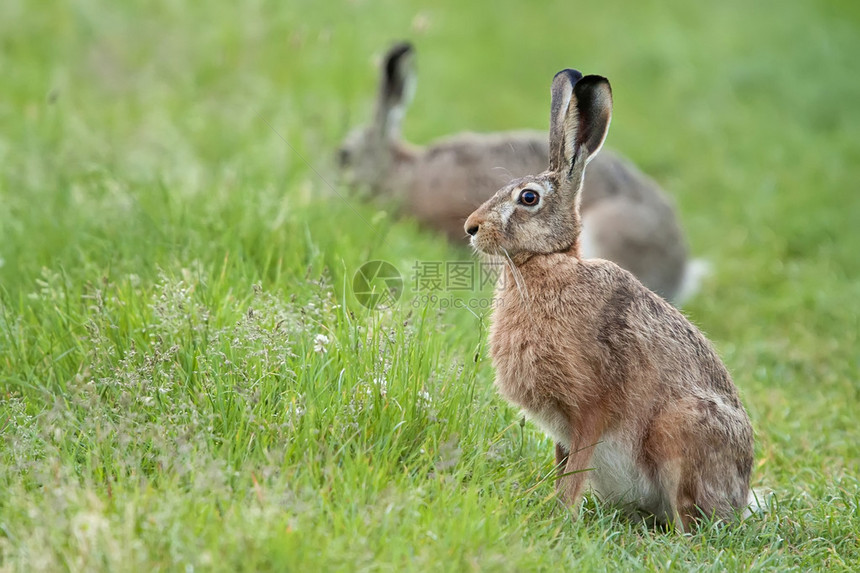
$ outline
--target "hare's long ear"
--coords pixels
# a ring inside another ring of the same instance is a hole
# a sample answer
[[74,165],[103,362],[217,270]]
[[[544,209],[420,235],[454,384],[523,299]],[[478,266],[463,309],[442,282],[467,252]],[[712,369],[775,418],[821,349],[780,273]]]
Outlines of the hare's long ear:
[[392,140],[399,138],[401,122],[406,108],[411,100],[414,89],[415,78],[413,62],[414,58],[414,48],[409,42],[400,42],[391,47],[385,56],[382,65],[376,116],[376,124],[384,138]]
[[610,85],[607,79],[601,76],[591,75],[583,77],[577,70],[566,69],[558,73],[553,79],[550,130],[550,171],[565,172],[568,178],[574,173],[575,159],[579,158],[583,166],[600,150],[606,137],[611,119],[612,97]]
[[571,162],[567,159],[565,124],[573,93],[573,86],[583,77],[579,71],[571,69],[565,69],[554,76],[551,88],[551,108],[549,137],[550,149],[550,171],[557,172],[562,170]]

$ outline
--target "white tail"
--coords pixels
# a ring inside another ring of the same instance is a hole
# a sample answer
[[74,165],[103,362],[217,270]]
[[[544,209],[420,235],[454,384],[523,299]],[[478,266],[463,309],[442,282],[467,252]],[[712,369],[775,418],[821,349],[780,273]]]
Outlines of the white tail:
[[744,519],[753,515],[761,515],[771,511],[774,495],[772,490],[764,488],[751,488],[748,495],[748,503],[743,513]]
[[704,259],[694,259],[687,263],[679,292],[676,298],[676,304],[679,306],[684,302],[690,299],[699,289],[702,283],[712,272],[712,266],[710,262]]

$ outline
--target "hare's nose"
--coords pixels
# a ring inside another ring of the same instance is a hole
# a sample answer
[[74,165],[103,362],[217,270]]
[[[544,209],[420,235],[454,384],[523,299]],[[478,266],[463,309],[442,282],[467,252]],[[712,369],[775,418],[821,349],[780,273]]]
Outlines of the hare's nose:
[[472,213],[465,222],[464,226],[464,230],[471,236],[475,236],[479,230],[481,222],[481,217],[476,215],[478,213]]

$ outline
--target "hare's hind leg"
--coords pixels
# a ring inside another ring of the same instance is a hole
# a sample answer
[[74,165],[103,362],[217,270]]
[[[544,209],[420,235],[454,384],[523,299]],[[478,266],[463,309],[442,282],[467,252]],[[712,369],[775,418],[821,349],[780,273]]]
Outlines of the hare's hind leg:
[[[717,519],[728,523],[743,509],[734,500],[728,490],[734,486],[723,483],[714,474],[718,473],[713,465],[703,461],[699,463],[688,463],[685,469],[663,482],[674,489],[667,491],[671,505],[672,516],[677,528],[684,532],[688,532],[702,519]],[[677,466],[682,466],[681,459],[674,462]],[[675,471],[670,469],[666,474]],[[730,477],[727,481],[734,481]],[[666,465],[671,467],[672,463]]]
[[682,533],[689,532],[694,521],[696,509],[692,498],[689,493],[689,484],[685,483],[685,474],[683,460],[679,457],[662,462],[658,471],[658,480],[663,489],[663,507],[658,510],[657,519],[665,523],[674,522],[676,529]]
[[657,469],[662,486],[676,524],[686,531],[699,519],[712,517],[728,521],[733,519],[735,513],[745,507],[752,461],[751,436],[747,436],[743,420],[736,420],[736,413],[715,401],[690,398],[679,402],[664,410],[652,423],[645,449]]
[[689,405],[684,402],[680,402],[664,409],[656,418],[652,420],[642,445],[645,456],[651,463],[657,479],[657,485],[661,489],[662,507],[655,508],[656,517],[675,524],[676,528],[682,532],[689,532],[699,513],[696,507],[697,496],[692,476],[690,454],[696,448],[690,441],[688,425],[691,411]]

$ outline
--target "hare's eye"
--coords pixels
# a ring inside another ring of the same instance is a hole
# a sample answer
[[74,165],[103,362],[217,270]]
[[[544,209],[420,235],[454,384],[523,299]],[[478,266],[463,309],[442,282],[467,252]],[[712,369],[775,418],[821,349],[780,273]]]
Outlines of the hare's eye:
[[526,189],[521,192],[519,198],[519,202],[526,206],[532,206],[536,205],[539,201],[540,197],[538,193],[531,189]]

